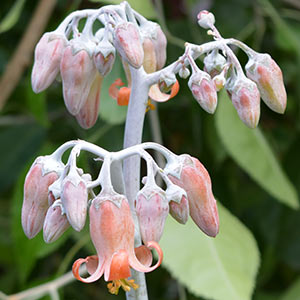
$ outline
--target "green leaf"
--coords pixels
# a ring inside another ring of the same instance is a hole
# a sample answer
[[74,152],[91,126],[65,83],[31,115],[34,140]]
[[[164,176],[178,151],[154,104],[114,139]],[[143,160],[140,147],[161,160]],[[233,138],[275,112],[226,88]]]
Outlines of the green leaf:
[[125,75],[123,69],[121,61],[117,56],[112,71],[104,78],[101,90],[100,101],[100,109],[99,113],[100,117],[108,123],[113,125],[117,124],[121,124],[125,122],[127,111],[127,106],[119,106],[116,101],[110,97],[108,91],[110,86],[117,78],[121,78],[124,83],[126,83]]
[[0,25],[0,34],[9,30],[15,25],[19,18],[25,3],[25,0],[17,0],[14,4],[10,10],[1,22]]
[[215,119],[217,130],[220,137],[227,151],[231,156],[258,184],[279,201],[295,209],[299,207],[297,193],[295,189],[280,166],[277,160],[262,133],[258,128],[254,129],[250,129],[245,126],[239,118],[233,106],[226,93],[222,92],[219,96],[219,104]]
[[[156,14],[152,3],[151,0],[142,0],[144,1],[138,0],[127,0],[131,7],[146,18],[148,18],[152,19],[156,18]],[[89,0],[92,2],[98,2],[110,4],[119,4],[124,1],[122,0]]]
[[297,280],[295,280],[295,281],[283,295],[280,299],[281,300],[300,300],[300,278],[299,276]]
[[255,284],[255,279],[259,265],[260,258],[256,243],[250,231],[235,217],[219,203],[218,204],[220,219],[220,232],[216,238],[211,238],[202,233],[194,223],[190,219],[186,225],[181,225],[177,223],[172,218],[168,218],[161,244],[164,254],[163,265],[168,269],[170,273],[189,289],[193,293],[198,296],[216,300],[250,300]]

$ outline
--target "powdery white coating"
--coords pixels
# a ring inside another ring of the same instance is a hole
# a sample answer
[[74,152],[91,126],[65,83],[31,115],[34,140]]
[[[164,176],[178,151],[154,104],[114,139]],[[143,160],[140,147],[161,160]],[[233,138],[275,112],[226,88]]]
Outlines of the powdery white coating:
[[60,205],[56,205],[54,204],[48,208],[43,227],[43,237],[45,242],[47,243],[51,243],[55,241],[68,229],[70,225],[65,214],[62,213],[62,210]]
[[38,234],[42,228],[46,213],[49,206],[48,201],[48,187],[59,177],[55,171],[43,175],[43,168],[42,164],[38,163],[34,163],[27,175],[25,179],[24,190],[24,195],[22,209],[22,225],[24,232],[28,238],[32,238]]
[[75,54],[73,54],[72,46],[68,46],[64,51],[60,66],[60,70],[62,79],[63,89],[63,93],[65,104],[69,112],[73,115],[77,115],[86,102],[92,84],[96,74],[96,68],[93,61],[90,57],[87,51],[81,50]]
[[82,128],[87,129],[93,127],[97,120],[99,111],[100,95],[103,78],[101,75],[97,74],[94,80],[89,93],[87,99],[77,115],[76,116],[77,121]]
[[57,76],[59,72],[61,58],[67,42],[64,36],[61,36],[54,33],[45,33],[40,40],[36,46],[35,50],[33,70],[31,76],[32,88],[35,93],[39,93],[43,91],[49,87],[53,82]]
[[114,45],[117,50],[124,60],[128,62],[133,67],[138,69],[142,66],[144,57],[144,53],[138,28],[135,24],[129,22],[125,22],[116,26],[114,33]]
[[270,55],[266,54],[260,54],[258,53],[251,58],[250,58],[248,62],[245,67],[246,71],[248,77],[256,83],[260,93],[262,99],[266,104],[269,108],[278,113],[284,113],[286,107],[287,99],[286,91],[284,85],[283,79],[282,72],[280,68]]

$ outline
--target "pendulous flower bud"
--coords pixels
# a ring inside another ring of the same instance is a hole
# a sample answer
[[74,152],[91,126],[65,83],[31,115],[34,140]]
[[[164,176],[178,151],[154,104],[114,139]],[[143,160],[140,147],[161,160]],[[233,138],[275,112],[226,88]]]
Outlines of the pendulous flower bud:
[[189,215],[189,206],[188,199],[184,196],[182,196],[180,203],[178,203],[174,201],[170,201],[169,204],[169,208],[171,216],[178,222],[182,224],[184,224],[187,222]]
[[217,93],[213,83],[209,74],[200,70],[199,71],[192,74],[188,82],[188,85],[194,97],[203,109],[207,112],[211,114],[215,112],[217,105]]
[[143,62],[143,66],[144,70],[148,73],[152,73],[156,71],[157,63],[156,59],[156,55],[154,45],[151,39],[149,38],[145,38],[143,42],[144,58]]
[[56,171],[45,168],[45,162],[47,159],[47,157],[40,157],[35,160],[28,173],[25,180],[24,189],[24,195],[22,209],[22,225],[24,232],[28,238],[32,238],[36,236],[42,228],[46,213],[49,206],[48,201],[48,188],[52,183],[58,179],[58,175]]
[[207,29],[211,28],[212,24],[213,26],[215,22],[215,18],[214,15],[210,12],[206,10],[203,10],[199,12],[197,16],[198,20],[198,23],[202,28]]
[[173,172],[169,169],[169,177],[173,183],[181,187],[186,191],[189,204],[189,212],[193,220],[201,230],[209,236],[214,237],[218,234],[219,228],[219,219],[216,202],[212,192],[211,180],[207,171],[201,163],[197,159],[185,154],[180,156],[180,162],[181,166],[179,169],[176,165]]
[[130,22],[125,22],[116,26],[114,33],[114,45],[124,60],[128,62],[132,66],[135,68],[139,68],[142,66],[144,58],[144,53],[142,45],[139,31],[136,25]]
[[103,78],[100,74],[96,74],[96,75],[85,103],[76,116],[77,121],[82,128],[87,129],[88,129],[94,126],[97,120],[98,116],[99,109],[100,95]]
[[63,214],[62,210],[61,201],[57,199],[55,203],[54,203],[48,208],[43,227],[43,237],[45,242],[47,243],[51,243],[55,241],[68,229],[70,225],[65,214]]
[[166,37],[164,33],[159,25],[157,25],[156,30],[156,38],[155,36],[152,40],[154,46],[156,61],[156,70],[159,70],[163,68],[166,62],[166,53],[167,41]]
[[57,34],[54,32],[44,34],[38,43],[35,49],[34,62],[33,68],[31,76],[32,88],[35,93],[39,93],[43,91],[49,87],[53,82],[57,76],[59,72],[61,58],[64,50],[66,46],[67,42],[66,38],[62,35]]
[[81,231],[85,224],[87,212],[88,198],[88,192],[86,184],[81,178],[75,168],[71,168],[70,172],[62,182],[62,191],[61,200],[68,220],[71,226],[77,231]]
[[224,69],[226,62],[226,60],[224,56],[220,54],[218,50],[216,49],[215,49],[212,51],[206,56],[205,57],[203,61],[204,65],[204,71],[208,73],[211,77],[213,77],[219,74]]
[[99,43],[95,49],[93,58],[94,60],[95,65],[98,71],[103,77],[110,73],[114,64],[115,60],[115,48],[108,41],[104,41]]
[[157,186],[149,186],[145,185],[139,192],[136,197],[136,212],[138,217],[140,228],[141,235],[142,239],[145,244],[150,241],[154,241],[159,242],[162,235],[166,218],[169,212],[169,208],[168,201],[165,196],[165,192]]
[[282,73],[280,67],[276,63],[271,57],[270,55],[266,54],[255,53],[249,60],[245,67],[247,76],[256,83],[260,93],[262,99],[266,104],[269,108],[278,113],[284,113],[286,107],[287,99],[286,91],[284,85]]
[[231,98],[233,104],[238,113],[239,117],[243,122],[246,125],[250,128],[255,128],[259,122],[260,114],[260,95],[257,87],[255,83],[249,79],[243,76],[242,78],[236,80],[234,84],[233,88],[228,89],[229,94]]
[[62,79],[63,87],[63,93],[65,104],[69,112],[73,115],[77,115],[86,102],[92,84],[96,74],[96,68],[92,59],[89,54],[86,50],[81,50],[75,53],[72,46],[68,46],[64,51],[60,66],[60,70]]

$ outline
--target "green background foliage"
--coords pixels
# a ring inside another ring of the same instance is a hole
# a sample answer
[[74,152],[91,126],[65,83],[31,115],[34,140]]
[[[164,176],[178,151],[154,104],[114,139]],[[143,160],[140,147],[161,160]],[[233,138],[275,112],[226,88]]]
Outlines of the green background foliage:
[[[173,100],[155,106],[159,116],[164,145],[177,154],[188,153],[200,159],[211,175],[214,193],[219,202],[220,224],[220,234],[214,239],[206,237],[190,220],[185,227],[168,218],[161,244],[165,255],[163,267],[147,275],[149,299],[276,300],[300,300],[300,220],[299,203],[300,181],[300,120],[299,116],[300,22],[300,6],[298,1],[288,0],[229,0],[225,1],[209,0],[166,0],[162,1],[130,0],[129,4],[144,16],[160,23],[168,37],[168,54],[167,63],[171,63],[183,53],[185,41],[199,44],[210,40],[205,31],[197,26],[196,19],[197,12],[205,8],[215,13],[217,27],[225,37],[234,37],[242,40],[257,51],[270,53],[282,69],[288,94],[288,106],[285,115],[277,115],[262,104],[261,120],[258,129],[250,130],[239,120],[225,92],[219,93],[219,104],[214,116],[206,114],[194,100],[187,86],[187,81],[180,79],[180,92]],[[125,80],[120,61],[117,60],[112,72],[103,82],[100,105],[100,116],[94,128],[86,131],[80,128],[73,117],[66,112],[63,101],[60,82],[56,82],[44,92],[38,95],[32,92],[30,82],[32,61],[0,114],[0,292],[12,294],[55,278],[70,269],[74,260],[95,253],[88,237],[88,226],[80,233],[69,230],[56,242],[50,245],[44,243],[41,234],[29,241],[22,232],[20,217],[24,178],[36,156],[50,153],[61,144],[71,139],[85,139],[112,151],[121,149],[127,107],[119,107],[108,95],[108,87],[118,76]],[[7,64],[26,29],[38,1],[0,1],[0,74],[4,73]],[[125,299],[124,293],[114,296],[108,295],[104,280],[88,285],[75,282],[59,290],[62,299]],[[93,8],[120,1],[71,0],[58,2],[47,26],[47,31],[54,30],[64,17],[74,9]],[[80,159],[80,166],[95,175],[97,171],[93,158],[84,154]],[[152,141],[150,118],[146,115],[143,141]],[[244,54],[236,53],[243,65],[247,61]]]

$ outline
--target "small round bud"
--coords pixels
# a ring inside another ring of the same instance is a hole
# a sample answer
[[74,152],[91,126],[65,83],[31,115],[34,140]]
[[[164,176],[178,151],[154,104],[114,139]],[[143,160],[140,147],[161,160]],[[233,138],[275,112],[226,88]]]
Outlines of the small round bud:
[[188,76],[189,78],[190,73],[189,69],[184,66],[179,70],[179,73],[178,73],[181,78],[186,79]]
[[211,28],[212,24],[213,26],[215,22],[215,18],[214,16],[211,12],[204,10],[201,10],[197,16],[198,20],[199,27],[200,25],[202,28],[207,29]]
[[210,77],[213,77],[219,74],[223,69],[226,63],[226,61],[225,57],[218,52],[219,51],[215,49],[204,58],[204,70],[212,76]]

